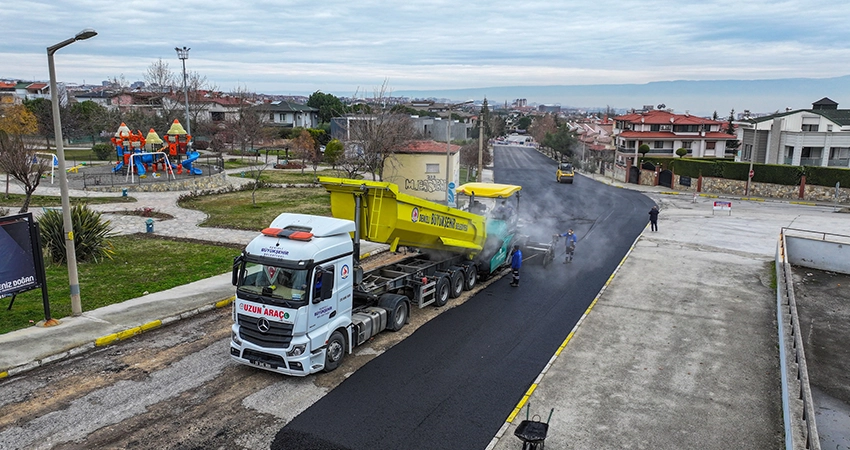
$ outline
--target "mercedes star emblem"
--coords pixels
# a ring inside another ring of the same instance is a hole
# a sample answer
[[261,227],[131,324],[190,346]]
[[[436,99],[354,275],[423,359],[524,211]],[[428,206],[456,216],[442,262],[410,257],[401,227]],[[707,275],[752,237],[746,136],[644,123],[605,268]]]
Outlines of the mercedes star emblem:
[[270,325],[269,321],[265,318],[260,318],[258,322],[257,327],[260,332],[265,333],[269,331],[270,327]]

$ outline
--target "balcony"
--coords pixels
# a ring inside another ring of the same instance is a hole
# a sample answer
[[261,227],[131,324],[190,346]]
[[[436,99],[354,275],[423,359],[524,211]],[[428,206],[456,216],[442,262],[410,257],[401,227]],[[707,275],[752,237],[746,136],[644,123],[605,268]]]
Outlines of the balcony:
[[831,167],[850,167],[850,158],[837,158],[835,159],[829,159],[828,162],[828,166]]
[[801,166],[820,166],[821,164],[821,158],[801,158],[800,163]]

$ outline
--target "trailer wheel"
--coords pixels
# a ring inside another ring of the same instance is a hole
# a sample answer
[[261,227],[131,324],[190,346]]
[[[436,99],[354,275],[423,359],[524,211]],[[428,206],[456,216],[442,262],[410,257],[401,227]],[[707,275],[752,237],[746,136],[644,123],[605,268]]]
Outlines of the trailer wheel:
[[343,335],[338,331],[334,331],[329,339],[325,349],[326,357],[323,372],[330,372],[336,369],[341,363],[345,354],[345,341]]
[[450,294],[451,298],[458,298],[462,293],[464,289],[464,276],[462,270],[459,268],[452,273],[450,280],[451,285]]
[[469,264],[466,268],[464,275],[464,289],[468,291],[473,289],[477,283],[477,269],[475,265]]
[[451,282],[449,277],[443,276],[437,280],[434,306],[438,307],[442,307],[446,305],[450,297],[451,289]]

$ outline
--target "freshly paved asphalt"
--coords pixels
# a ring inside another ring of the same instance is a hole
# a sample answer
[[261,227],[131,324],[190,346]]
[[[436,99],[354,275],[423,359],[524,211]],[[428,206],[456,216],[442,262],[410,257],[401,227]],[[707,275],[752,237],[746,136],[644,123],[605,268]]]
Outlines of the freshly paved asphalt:
[[[530,265],[523,271],[523,283],[515,295],[501,279],[478,298],[445,313],[357,372],[331,393],[341,402],[320,410],[341,412],[334,425],[345,421],[380,431],[371,437],[361,434],[350,440],[325,427],[327,434],[311,436],[310,409],[292,422],[291,430],[307,432],[307,442],[324,435],[329,448],[362,448],[361,443],[377,448],[435,448],[519,448],[522,442],[512,434],[526,414],[526,405],[545,422],[551,413],[546,441],[548,448],[777,448],[782,440],[774,292],[768,283],[780,227],[788,226],[850,235],[850,221],[830,207],[793,205],[782,202],[733,201],[732,215],[713,213],[712,198],[679,195],[661,188],[622,185],[604,178],[578,175],[574,186],[555,184],[552,164],[552,189],[564,205],[564,226],[575,228],[582,239],[573,266],[551,266],[552,271],[569,270],[562,283],[543,290],[557,278]],[[146,326],[156,326],[228,303],[233,292],[227,274],[68,318],[55,328],[34,327],[0,336],[0,377],[13,376],[38,366],[143,332]],[[132,194],[141,200],[130,209],[151,205],[176,217],[157,224],[157,233],[215,241],[245,243],[255,234],[196,227],[198,215],[176,207],[176,193]],[[644,214],[654,200],[661,208],[658,233],[651,233],[636,221],[610,231],[599,225],[609,219],[597,213],[618,204],[606,197],[626,199],[634,203],[632,210],[617,207],[610,218]],[[392,408],[392,419],[383,424],[365,423],[357,412],[382,407]],[[438,404],[429,400],[429,386],[455,390],[455,396]],[[121,233],[143,231],[144,218],[119,224]],[[399,361],[415,365],[407,378],[397,377]],[[582,187],[601,192],[603,201],[589,195],[572,198]],[[639,238],[624,248],[609,233]],[[556,217],[556,212],[530,207],[540,219]],[[534,157],[513,155],[517,171]],[[628,255],[609,268],[603,261],[617,253]],[[468,388],[487,396],[465,403]],[[385,385],[356,381],[385,375]],[[405,394],[388,399],[384,392],[395,389]],[[524,175],[508,171],[501,183]],[[444,365],[456,355],[464,355],[460,364]],[[632,190],[644,192],[652,201],[639,199]],[[58,189],[47,187],[39,194],[58,194]],[[343,416],[341,406],[355,412]],[[323,424],[328,416],[311,418]],[[75,191],[71,195],[98,195]],[[490,324],[504,324],[497,331]]]

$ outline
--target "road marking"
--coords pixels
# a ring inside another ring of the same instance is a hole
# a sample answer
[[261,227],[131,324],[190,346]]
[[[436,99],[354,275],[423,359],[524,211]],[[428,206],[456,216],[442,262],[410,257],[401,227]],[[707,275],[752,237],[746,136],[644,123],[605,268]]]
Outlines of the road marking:
[[[505,422],[491,441],[485,450],[493,450],[510,427],[514,420],[521,410],[528,402],[532,394],[537,388],[545,375],[577,332],[580,326],[596,304],[617,273],[630,255],[639,240],[643,237],[641,233],[635,240],[627,252],[582,316],[567,336],[562,344],[553,355],[549,362],[544,368],[519,402],[507,418]],[[644,231],[649,227],[647,226]]]

